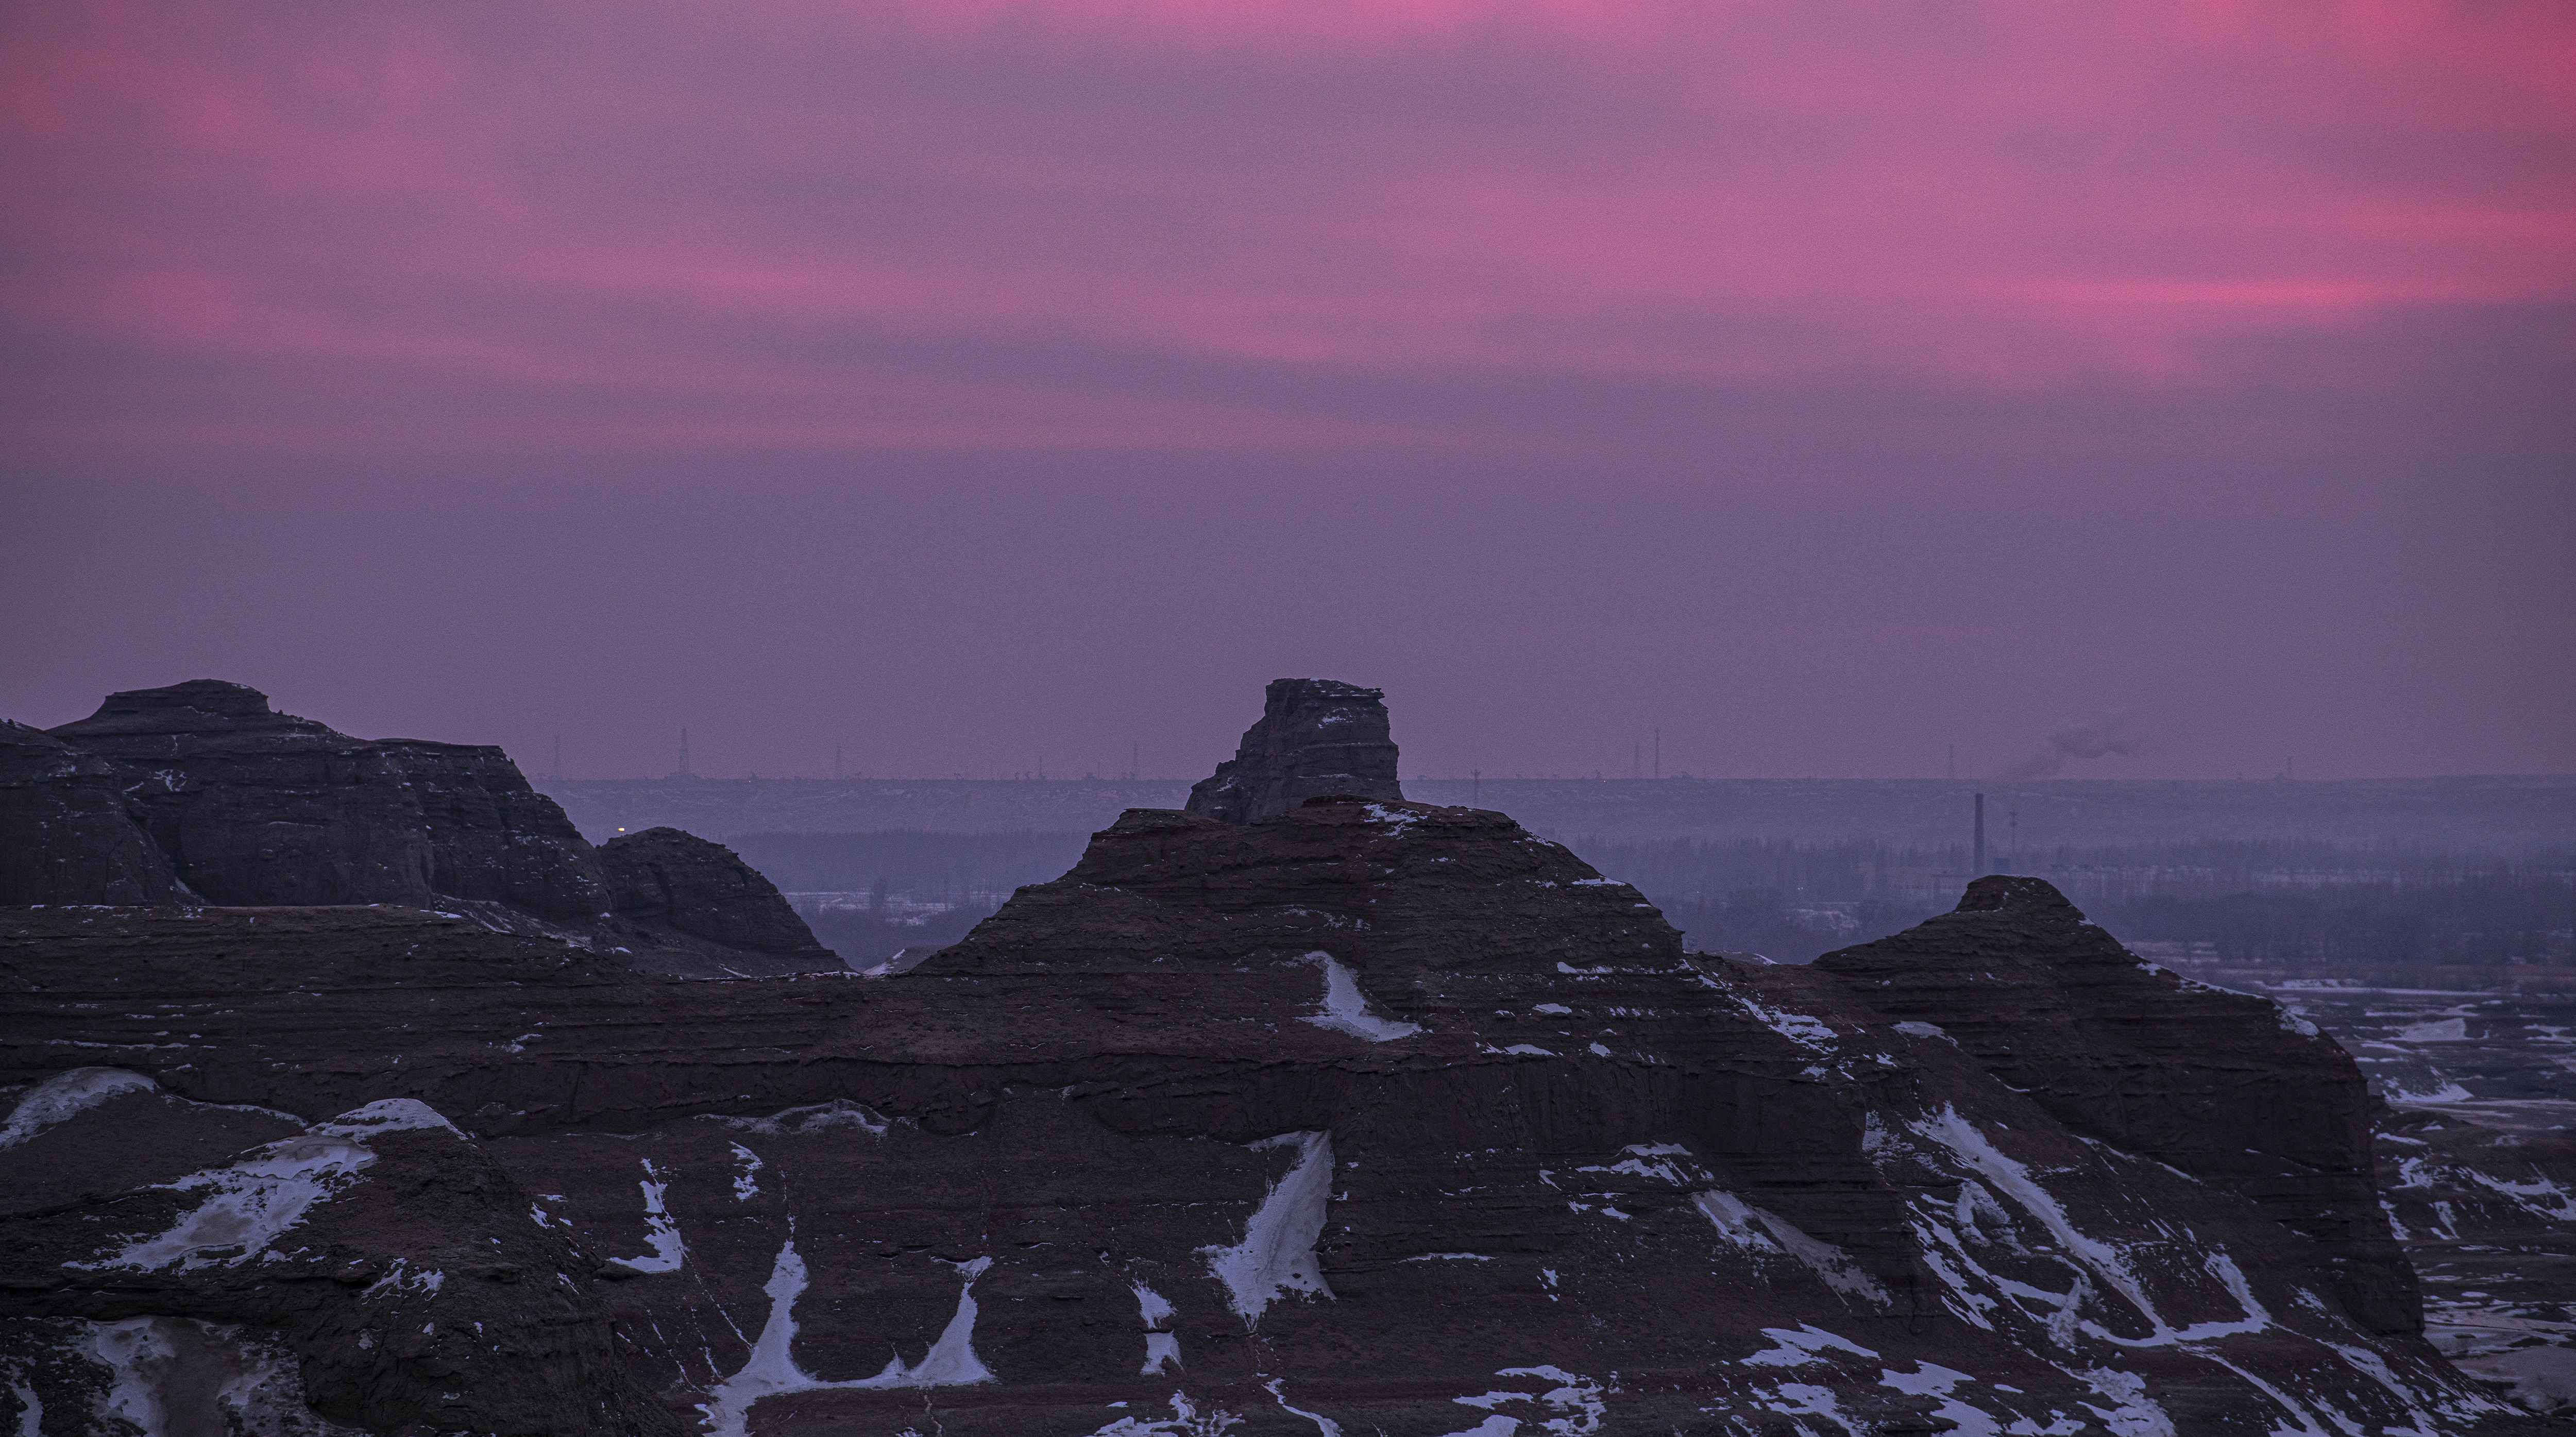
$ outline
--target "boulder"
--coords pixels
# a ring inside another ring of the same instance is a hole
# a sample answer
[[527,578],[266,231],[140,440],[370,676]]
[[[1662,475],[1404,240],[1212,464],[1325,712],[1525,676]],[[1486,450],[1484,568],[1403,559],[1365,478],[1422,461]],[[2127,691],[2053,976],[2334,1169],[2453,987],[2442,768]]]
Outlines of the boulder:
[[1222,762],[1212,776],[1192,787],[1186,811],[1221,822],[1246,824],[1276,817],[1313,798],[1335,795],[1401,800],[1397,748],[1392,740],[1383,692],[1324,679],[1278,679],[1267,685],[1263,717],[1244,733],[1236,758]]

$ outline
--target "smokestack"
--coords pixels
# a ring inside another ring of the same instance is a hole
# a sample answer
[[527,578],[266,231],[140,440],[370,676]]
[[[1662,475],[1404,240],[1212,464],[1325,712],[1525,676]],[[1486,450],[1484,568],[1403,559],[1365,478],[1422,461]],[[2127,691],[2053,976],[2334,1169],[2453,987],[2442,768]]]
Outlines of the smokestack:
[[1972,878],[1984,875],[1986,870],[1985,847],[1985,795],[1977,792],[1974,796],[1974,828]]

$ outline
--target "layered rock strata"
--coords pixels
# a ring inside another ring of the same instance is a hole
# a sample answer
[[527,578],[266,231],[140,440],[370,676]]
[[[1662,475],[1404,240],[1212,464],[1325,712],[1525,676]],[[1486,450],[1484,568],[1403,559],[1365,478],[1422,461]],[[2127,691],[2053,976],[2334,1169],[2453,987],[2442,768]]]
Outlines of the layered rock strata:
[[[1907,949],[1795,970],[1691,955],[1639,895],[1495,813],[1359,799],[1311,804],[1249,826],[1151,810],[1121,818],[1062,880],[1025,889],[969,938],[902,975],[682,983],[641,975],[554,940],[389,909],[22,911],[0,933],[8,1082],[111,1064],[193,1104],[252,1104],[325,1126],[368,1104],[408,1098],[456,1123],[531,1200],[530,1231],[568,1234],[574,1252],[547,1258],[614,1326],[619,1378],[706,1433],[1273,1434],[1985,1433],[2118,1434],[2521,1430],[2411,1332],[2403,1270],[2371,1234],[2375,1202],[2339,1179],[2284,1185],[2190,1137],[2230,1092],[2291,1098],[2216,1116],[2227,1140],[2332,1169],[2370,1101],[2350,1062],[2267,1006],[2108,958],[2100,935],[2044,889],[1986,881]],[[296,1342],[296,1318],[193,1306],[206,1283],[262,1280],[287,1304],[302,1226],[217,1267],[143,1266],[158,1296],[107,1315],[69,1306],[95,1263],[166,1249],[196,1191],[147,1172],[5,1229],[9,1362],[45,1374],[43,1425],[149,1380],[108,1329],[145,1318],[240,1323],[243,1341]],[[609,1381],[530,1366],[489,1369],[487,1405],[536,1383]],[[445,1236],[386,1226],[349,1242],[388,1261]],[[243,1162],[214,1139],[151,1173]],[[2084,1048],[2013,1024],[2067,1026],[2106,1045],[2088,1075]],[[641,1430],[629,1404],[555,1430]],[[307,1396],[327,1400],[333,1370],[306,1363]],[[420,1405],[416,1431],[464,1430]]]
[[44,732],[11,724],[0,739],[0,901],[34,904],[127,904],[195,900],[230,906],[380,904],[464,911],[495,927],[568,936],[636,959],[638,967],[703,976],[841,966],[776,892],[716,845],[657,839],[627,867],[650,911],[618,912],[609,869],[551,799],[535,792],[501,748],[409,740],[357,740],[313,720],[273,712],[264,693],[238,684],[203,680],[109,695],[94,716]]
[[1189,813],[1229,823],[1250,824],[1283,814],[1314,798],[1330,796],[1401,799],[1398,759],[1382,691],[1321,679],[1277,679],[1266,687],[1263,717],[1244,733],[1236,758],[1222,762],[1212,776],[1192,787],[1186,807]]

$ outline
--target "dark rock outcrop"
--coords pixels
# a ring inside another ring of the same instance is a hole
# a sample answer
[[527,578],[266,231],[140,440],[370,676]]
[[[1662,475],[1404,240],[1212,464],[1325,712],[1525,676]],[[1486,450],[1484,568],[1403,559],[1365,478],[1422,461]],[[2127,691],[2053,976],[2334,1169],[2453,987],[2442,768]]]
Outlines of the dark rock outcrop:
[[1278,679],[1267,685],[1263,717],[1244,733],[1236,758],[1222,762],[1212,776],[1192,787],[1186,809],[1190,813],[1228,823],[1250,824],[1283,814],[1314,798],[1339,795],[1401,800],[1398,759],[1382,691],[1321,679]]
[[261,692],[238,684],[201,679],[169,687],[111,694],[95,716],[50,731],[81,752],[114,761],[142,780],[128,791],[138,820],[189,886],[210,902],[234,905],[384,903],[424,905],[439,897],[496,902],[551,923],[583,927],[609,911],[606,891],[590,848],[553,802],[535,793],[501,749],[410,740],[361,741],[308,719],[273,712]]
[[2272,1000],[2210,988],[2140,961],[2041,879],[1991,875],[1971,882],[1956,910],[1884,940],[1826,954],[1813,967],[1852,982],[1869,1005],[1893,1019],[1933,1023],[2002,1082],[2027,1093],[2070,1131],[2162,1163],[2243,1197],[2311,1241],[2312,1277],[2375,1332],[2421,1331],[2421,1294],[2387,1227],[2373,1173],[2371,1097],[2349,1054]]
[[[265,694],[237,683],[201,680],[109,695],[94,716],[44,732],[9,724],[0,741],[0,900],[23,903],[120,905],[199,900],[229,906],[389,904],[463,911],[496,928],[573,937],[657,971],[701,976],[841,967],[773,888],[716,844],[660,842],[630,888],[650,911],[618,913],[601,856],[498,747],[352,738],[313,720],[273,712]],[[708,866],[690,873],[692,854]]]
[[[0,916],[0,1082],[113,1063],[196,1103],[257,1104],[314,1124],[368,1102],[412,1098],[457,1122],[599,1266],[557,1265],[617,1326],[626,1381],[708,1433],[1461,1434],[2041,1432],[2082,1437],[2397,1429],[2449,1433],[2521,1430],[2384,1309],[2403,1277],[2357,1271],[2395,1256],[2308,1216],[2333,1184],[2292,1202],[2183,1131],[2221,1093],[2327,1092],[2214,1119],[2262,1153],[2337,1158],[2350,1065],[2260,1004],[2113,962],[2051,892],[2017,886],[1917,931],[1905,961],[1863,949],[1830,968],[1763,967],[1692,955],[1639,895],[1496,814],[1384,800],[1311,804],[1250,826],[1138,811],[1107,830],[1066,878],[1026,889],[967,939],[903,975],[674,983],[556,941],[398,909],[29,911]],[[1,1330],[101,1350],[107,1317],[65,1312],[44,1278],[172,1229],[171,1193],[142,1185],[89,1205],[100,1221],[0,1231],[29,1285],[0,1284]],[[167,1265],[120,1314],[197,1316],[192,1273]],[[386,1261],[451,1239],[425,1227],[373,1247]],[[491,1392],[524,1391],[540,1367],[491,1368]],[[2005,1032],[2022,1021],[2072,1029],[2064,1041]],[[2142,1085],[2160,1071],[2184,1089],[2168,1102]],[[616,1430],[586,1414],[556,1431]]]
[[842,966],[837,956],[817,942],[808,926],[767,878],[744,862],[731,849],[672,828],[658,827],[612,839],[598,849],[616,915],[644,927],[682,935],[709,945],[710,955],[740,975],[826,970]]
[[132,821],[123,796],[124,781],[116,764],[78,751],[43,730],[0,719],[0,906],[73,903],[162,904],[193,897],[161,852]]

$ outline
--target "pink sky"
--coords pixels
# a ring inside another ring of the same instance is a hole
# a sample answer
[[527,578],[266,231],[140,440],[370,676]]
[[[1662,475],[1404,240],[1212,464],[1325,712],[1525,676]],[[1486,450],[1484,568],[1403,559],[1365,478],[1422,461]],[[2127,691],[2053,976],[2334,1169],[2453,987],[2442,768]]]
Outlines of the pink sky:
[[877,772],[1112,768],[1136,740],[1161,772],[1204,769],[1264,678],[1304,670],[1387,684],[1425,765],[1568,773],[1623,764],[1633,729],[1662,725],[1705,773],[1928,773],[1951,741],[1999,766],[2058,724],[2125,711],[2169,734],[2162,753],[2084,772],[2268,772],[2293,749],[2316,774],[2576,769],[2570,403],[2576,369],[2576,12],[2559,3],[1056,3],[14,7],[0,23],[9,381],[0,408],[14,529],[0,600],[44,619],[0,634],[0,713],[61,723],[113,686],[234,676],[345,727],[531,745],[570,732],[597,773],[666,765],[664,728],[690,722],[714,771],[816,771],[836,736]]

